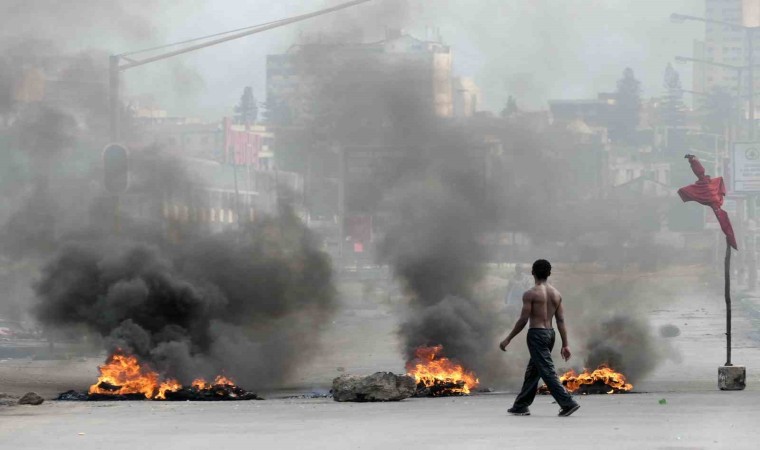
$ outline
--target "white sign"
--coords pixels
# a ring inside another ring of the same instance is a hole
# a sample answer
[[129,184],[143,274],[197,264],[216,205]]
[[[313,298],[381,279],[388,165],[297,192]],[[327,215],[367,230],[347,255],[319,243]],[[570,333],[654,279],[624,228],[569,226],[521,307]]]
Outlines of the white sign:
[[735,143],[733,155],[733,178],[734,192],[760,192],[760,143]]

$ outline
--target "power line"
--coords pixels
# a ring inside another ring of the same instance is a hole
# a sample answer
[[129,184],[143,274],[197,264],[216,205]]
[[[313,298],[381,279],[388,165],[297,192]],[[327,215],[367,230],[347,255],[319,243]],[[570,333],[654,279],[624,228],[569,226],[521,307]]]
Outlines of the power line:
[[123,57],[159,50],[172,47],[195,42],[242,31],[251,30],[285,21],[286,19],[280,19],[278,20],[264,23],[223,32],[177,42],[134,51],[117,55]]

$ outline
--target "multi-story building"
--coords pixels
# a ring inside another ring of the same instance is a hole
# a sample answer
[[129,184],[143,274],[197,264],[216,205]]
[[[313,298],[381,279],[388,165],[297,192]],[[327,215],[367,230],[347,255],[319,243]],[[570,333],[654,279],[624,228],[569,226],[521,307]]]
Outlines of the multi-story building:
[[454,116],[458,118],[468,118],[473,116],[478,112],[481,95],[481,91],[472,78],[468,77],[458,77],[453,80],[452,90],[453,100],[453,108]]
[[[705,39],[694,42],[694,58],[737,67],[736,70],[709,64],[695,63],[693,78],[694,90],[698,92],[709,92],[719,87],[735,94],[746,95],[749,91],[746,70],[737,69],[749,65],[749,44],[747,34],[743,29],[709,22],[714,21],[731,23],[748,27],[760,26],[760,0],[705,0],[705,17],[708,21],[705,25]],[[754,33],[755,60],[760,59],[760,33]],[[760,75],[754,79],[754,91],[760,89]]]
[[376,64],[380,67],[397,67],[411,76],[403,78],[405,82],[414,83],[415,93],[421,93],[438,117],[452,117],[454,113],[452,86],[452,50],[438,38],[431,40],[421,40],[397,30],[388,32],[385,40],[372,43],[349,43],[319,42],[295,45],[284,54],[267,56],[267,106],[270,122],[281,125],[300,125],[309,119],[315,87],[322,81],[319,77],[330,77],[336,75],[332,69],[361,61]]

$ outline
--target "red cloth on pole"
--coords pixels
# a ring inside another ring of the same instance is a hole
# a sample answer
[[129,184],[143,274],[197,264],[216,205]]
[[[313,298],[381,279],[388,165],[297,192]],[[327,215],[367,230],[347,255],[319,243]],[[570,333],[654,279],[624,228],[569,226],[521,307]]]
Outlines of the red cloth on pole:
[[733,229],[727,213],[721,209],[726,191],[723,179],[722,177],[711,178],[710,176],[705,174],[705,169],[696,157],[690,156],[689,162],[694,173],[699,180],[694,184],[686,186],[677,191],[683,202],[695,201],[703,205],[711,207],[731,247],[738,249]]

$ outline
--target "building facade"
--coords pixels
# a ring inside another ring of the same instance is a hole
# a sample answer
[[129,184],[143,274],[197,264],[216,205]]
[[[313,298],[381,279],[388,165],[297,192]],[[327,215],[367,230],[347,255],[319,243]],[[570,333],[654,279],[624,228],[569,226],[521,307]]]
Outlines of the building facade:
[[[706,22],[704,39],[694,43],[694,58],[736,67],[735,69],[695,62],[693,69],[694,91],[707,93],[721,88],[733,94],[747,95],[749,89],[746,70],[739,69],[749,65],[749,44],[747,32],[743,29],[721,24]],[[705,0],[705,18],[709,21],[725,22],[750,27],[760,27],[760,0]],[[752,33],[756,62],[760,53],[760,33]],[[760,77],[754,77],[754,92],[760,88]]]
[[450,48],[438,39],[432,40],[421,40],[397,30],[388,32],[385,40],[371,43],[311,43],[295,45],[283,54],[267,56],[267,99],[268,121],[278,125],[302,125],[316,113],[312,110],[315,91],[327,78],[337,78],[335,68],[347,67],[360,61],[377,67],[403,70],[403,82],[412,84],[416,94],[420,94],[438,117],[454,117],[454,102],[452,82],[452,53]]

